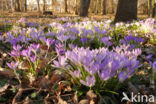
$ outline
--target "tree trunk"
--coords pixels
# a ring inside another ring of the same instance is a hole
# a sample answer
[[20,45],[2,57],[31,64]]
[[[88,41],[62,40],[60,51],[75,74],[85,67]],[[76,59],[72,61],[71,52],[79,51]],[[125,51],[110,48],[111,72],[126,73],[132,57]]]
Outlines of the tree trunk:
[[77,0],[75,0],[75,15],[78,15],[78,9],[77,4]]
[[15,10],[19,12],[21,11],[20,4],[20,0],[16,0],[15,3]]
[[39,1],[41,0],[37,0],[38,10],[40,13],[40,2]]
[[156,4],[154,0],[154,4],[152,12],[152,17],[154,18],[155,17],[156,9]]
[[20,0],[20,9],[23,13],[24,9],[24,7],[23,9],[24,5],[24,1],[22,0]]
[[84,16],[88,16],[88,11],[90,3],[90,0],[80,0],[80,7],[79,16],[86,17]]
[[67,0],[64,0],[64,12],[67,13],[68,12],[67,8],[68,10],[67,4]]
[[8,0],[5,0],[5,6],[6,10],[9,10],[9,5]]
[[2,7],[3,12],[4,10],[4,0],[2,0],[1,2],[2,6],[1,4]]
[[123,22],[135,20],[137,19],[137,6],[138,0],[119,0],[118,3],[117,11],[114,22],[123,21]]
[[46,0],[43,0],[43,11],[46,11]]
[[95,13],[98,14],[99,12],[99,8],[100,0],[97,0],[96,5]]
[[51,0],[51,9],[53,12],[53,0]]
[[151,17],[152,15],[152,0],[148,0],[148,17]]
[[112,15],[114,12],[114,0],[111,0],[112,11]]
[[25,0],[24,5],[24,9],[26,13],[27,11],[27,0]]
[[13,0],[11,0],[10,4],[11,2],[11,11],[15,10],[14,9]]
[[102,15],[106,15],[106,0],[101,0],[101,13]]

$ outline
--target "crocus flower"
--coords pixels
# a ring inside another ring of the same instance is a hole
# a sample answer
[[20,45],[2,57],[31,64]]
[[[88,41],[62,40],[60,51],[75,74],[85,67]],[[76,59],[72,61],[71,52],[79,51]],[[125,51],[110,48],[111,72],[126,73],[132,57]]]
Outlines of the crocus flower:
[[155,69],[156,71],[156,60],[153,64],[153,69]]
[[95,85],[95,81],[96,81],[94,76],[90,76],[92,77],[89,76],[87,78],[86,76],[86,81],[80,80],[81,83],[86,86],[91,87]]
[[35,56],[31,56],[30,59],[33,63],[34,62],[37,60],[37,57]]
[[82,39],[81,37],[81,42],[84,43],[87,41],[87,38],[83,37]]
[[122,83],[126,78],[127,80],[128,75],[126,75],[126,72],[122,71],[121,71],[118,76],[119,79]]
[[54,40],[50,38],[49,38],[45,40],[44,41],[48,47],[49,48],[53,43],[54,45]]
[[9,42],[13,45],[17,45],[15,44],[19,41],[17,39],[13,39]]
[[75,70],[74,72],[70,71],[70,74],[75,77],[80,78],[81,77],[81,73],[80,70]]
[[153,55],[151,54],[149,54],[149,55],[145,57],[149,62],[151,60]]
[[60,43],[59,43],[55,45],[55,49],[58,55],[62,55],[66,53],[65,52],[64,45]]
[[58,59],[58,61],[53,60],[55,61],[53,61],[54,65],[53,64],[54,67],[63,68],[67,65],[66,60],[67,62],[67,58],[63,56],[59,56]]
[[105,44],[107,46],[111,46],[112,44],[112,42],[111,42],[109,37],[103,37],[102,39],[101,37],[101,42]]
[[12,57],[17,57],[21,55],[19,51],[15,50],[12,50],[11,53],[7,53]]
[[11,63],[7,63],[8,67],[11,69],[16,69],[18,65],[19,62],[16,62],[12,61]]
[[23,50],[21,53],[22,56],[29,57],[31,56],[31,51],[28,47],[27,49]]
[[33,51],[37,51],[39,49],[40,45],[38,44],[32,43],[34,44],[32,44],[28,47]]
[[13,48],[14,50],[19,51],[21,50],[22,46],[18,44],[19,45],[14,45]]

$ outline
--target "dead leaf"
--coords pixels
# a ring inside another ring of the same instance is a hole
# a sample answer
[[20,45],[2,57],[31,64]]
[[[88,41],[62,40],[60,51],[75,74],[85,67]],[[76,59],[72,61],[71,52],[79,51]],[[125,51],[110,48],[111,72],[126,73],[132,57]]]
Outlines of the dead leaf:
[[59,86],[57,90],[57,95],[60,95],[61,93],[62,88],[63,90],[64,84],[62,83],[60,84],[59,85]]
[[25,70],[30,69],[30,65],[28,61],[25,60],[25,61],[20,62],[18,66],[18,69]]
[[32,100],[27,96],[24,100],[23,102],[25,102],[22,104],[34,104]]
[[0,71],[0,77],[5,78],[14,78],[15,76],[15,74],[9,70],[3,70],[5,71]]
[[95,104],[94,100],[92,99],[90,102],[90,104]]
[[58,82],[62,79],[61,76],[53,74],[50,81],[52,81],[50,82],[54,84]]
[[67,102],[63,100],[60,96],[57,96],[58,104],[67,104]]
[[91,99],[96,99],[97,97],[97,95],[92,91],[94,90],[89,90],[86,95],[88,97]]
[[89,100],[88,99],[84,99],[80,101],[79,104],[89,104]]
[[72,90],[71,86],[69,84],[64,90],[64,92],[71,92]]
[[35,78],[33,74],[32,73],[28,73],[28,75],[27,75],[29,79],[31,86],[35,80]]
[[8,88],[9,84],[5,84],[4,86],[0,88],[0,93],[4,92],[7,88]]
[[77,104],[78,104],[78,98],[77,93],[75,93],[73,99],[74,103]]
[[43,77],[39,77],[36,81],[33,82],[33,86],[40,88],[50,88],[48,87],[50,83],[50,82],[47,76]]

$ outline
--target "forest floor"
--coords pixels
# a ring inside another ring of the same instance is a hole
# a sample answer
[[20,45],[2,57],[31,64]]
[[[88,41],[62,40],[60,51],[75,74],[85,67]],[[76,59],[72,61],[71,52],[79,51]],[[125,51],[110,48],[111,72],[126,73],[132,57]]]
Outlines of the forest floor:
[[[50,20],[52,23],[53,19],[55,21],[56,18],[67,17],[77,17],[79,16],[74,14],[68,13],[53,13],[53,15],[44,15],[42,14],[44,13],[35,11],[23,12],[12,12],[4,11],[0,11],[0,20],[8,20],[12,22],[17,20],[21,18],[22,17],[23,17],[27,18],[28,22],[36,22],[34,23],[38,22],[42,23],[44,20],[44,23],[49,23]],[[89,18],[93,18],[93,19],[95,18],[96,20],[107,19],[114,20],[115,14],[106,14],[108,15],[94,14],[90,13],[88,16]],[[138,17],[140,19],[144,19],[149,17],[147,15],[139,14]]]
[[[70,104],[89,104],[88,101],[91,104],[104,104],[105,101],[109,103],[105,103],[106,104],[134,104],[130,102],[129,101],[121,103],[119,99],[122,98],[118,95],[108,96],[97,97],[94,93],[89,91],[85,94],[84,92],[82,97],[77,96],[77,89],[75,93],[74,91],[74,87],[71,85],[67,85],[60,83],[67,80],[66,76],[61,76],[65,74],[61,74],[56,71],[58,70],[54,70],[49,73],[47,72],[49,76],[40,75],[35,81],[31,81],[34,83],[30,85],[30,81],[21,77],[23,81],[19,83],[14,73],[11,71],[6,68],[8,68],[6,64],[8,62],[10,62],[10,55],[8,58],[8,52],[10,52],[12,48],[13,47],[8,44],[6,44],[0,41],[0,104],[11,104],[9,103],[16,104]],[[147,38],[147,40],[144,44],[140,44],[139,48],[141,49],[142,53],[138,58],[138,59],[142,65],[139,69],[134,77],[130,80],[128,80],[124,86],[126,90],[126,92],[133,92],[150,95],[150,94],[155,95],[156,95],[156,90],[151,88],[150,89],[151,83],[150,84],[151,70],[151,66],[149,69],[149,64],[147,63],[146,58],[147,56],[152,55],[152,61],[156,61],[156,43],[151,43]],[[26,18],[28,23],[29,22],[40,23],[48,24],[54,21],[58,22],[57,21],[56,18],[66,17],[75,18],[73,17],[78,17],[77,15],[61,13],[55,13],[52,15],[43,15],[42,13],[34,12],[26,12],[28,13],[20,12],[4,12],[0,11],[0,23],[4,21],[11,21],[9,22],[14,23],[16,24],[9,24],[7,28],[9,29],[5,31],[3,31],[1,35],[6,35],[6,32],[11,31],[10,29],[9,31],[10,25],[14,25],[17,26],[16,22],[21,18]],[[114,19],[114,15],[112,14],[104,15],[99,15],[89,14],[88,18],[98,21],[98,20],[107,19],[113,20]],[[138,15],[139,20],[140,19],[146,19],[148,15]],[[41,51],[43,51],[47,50],[46,47],[41,47]],[[120,94],[125,89],[119,89],[117,90]],[[46,52],[50,55],[52,55],[51,50],[50,50]],[[48,27],[43,26],[45,31],[43,32],[45,32]],[[111,103],[110,101],[112,101],[111,97],[112,97],[115,103]],[[28,67],[26,61],[25,63],[23,60],[22,67],[23,63],[27,65],[24,65]],[[154,99],[154,103],[149,103],[152,104],[156,104],[156,99]],[[2,24],[2,30],[0,27],[0,32],[4,29]],[[143,37],[146,41],[146,39],[143,34],[142,38]],[[31,41],[31,42],[27,44],[30,44],[35,41]],[[47,63],[41,63],[40,67],[41,65]],[[79,93],[83,92],[84,91],[80,91]],[[125,32],[128,30],[124,30]],[[87,46],[91,46],[90,44]],[[90,26],[91,24],[87,25]],[[121,32],[122,34],[122,31],[118,31]],[[79,41],[78,43],[75,44],[79,44]],[[114,44],[116,45],[115,41]],[[38,69],[35,70],[38,71]]]

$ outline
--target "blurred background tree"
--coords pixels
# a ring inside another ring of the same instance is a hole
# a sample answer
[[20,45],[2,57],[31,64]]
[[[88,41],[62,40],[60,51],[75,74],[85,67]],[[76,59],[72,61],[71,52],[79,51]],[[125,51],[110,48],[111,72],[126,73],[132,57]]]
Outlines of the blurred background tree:
[[104,14],[104,17],[109,16],[109,15],[116,19],[114,20],[117,21],[125,21],[130,20],[137,19],[137,15],[141,15],[151,17],[155,17],[156,7],[156,5],[155,0],[0,0],[0,10],[4,12],[10,11],[13,12],[18,12],[22,13],[25,12],[29,13],[37,11],[39,12],[39,15],[43,15],[40,13],[47,11],[52,11],[54,15],[65,14],[67,14],[77,16],[83,16],[81,17],[90,16],[103,16]]

